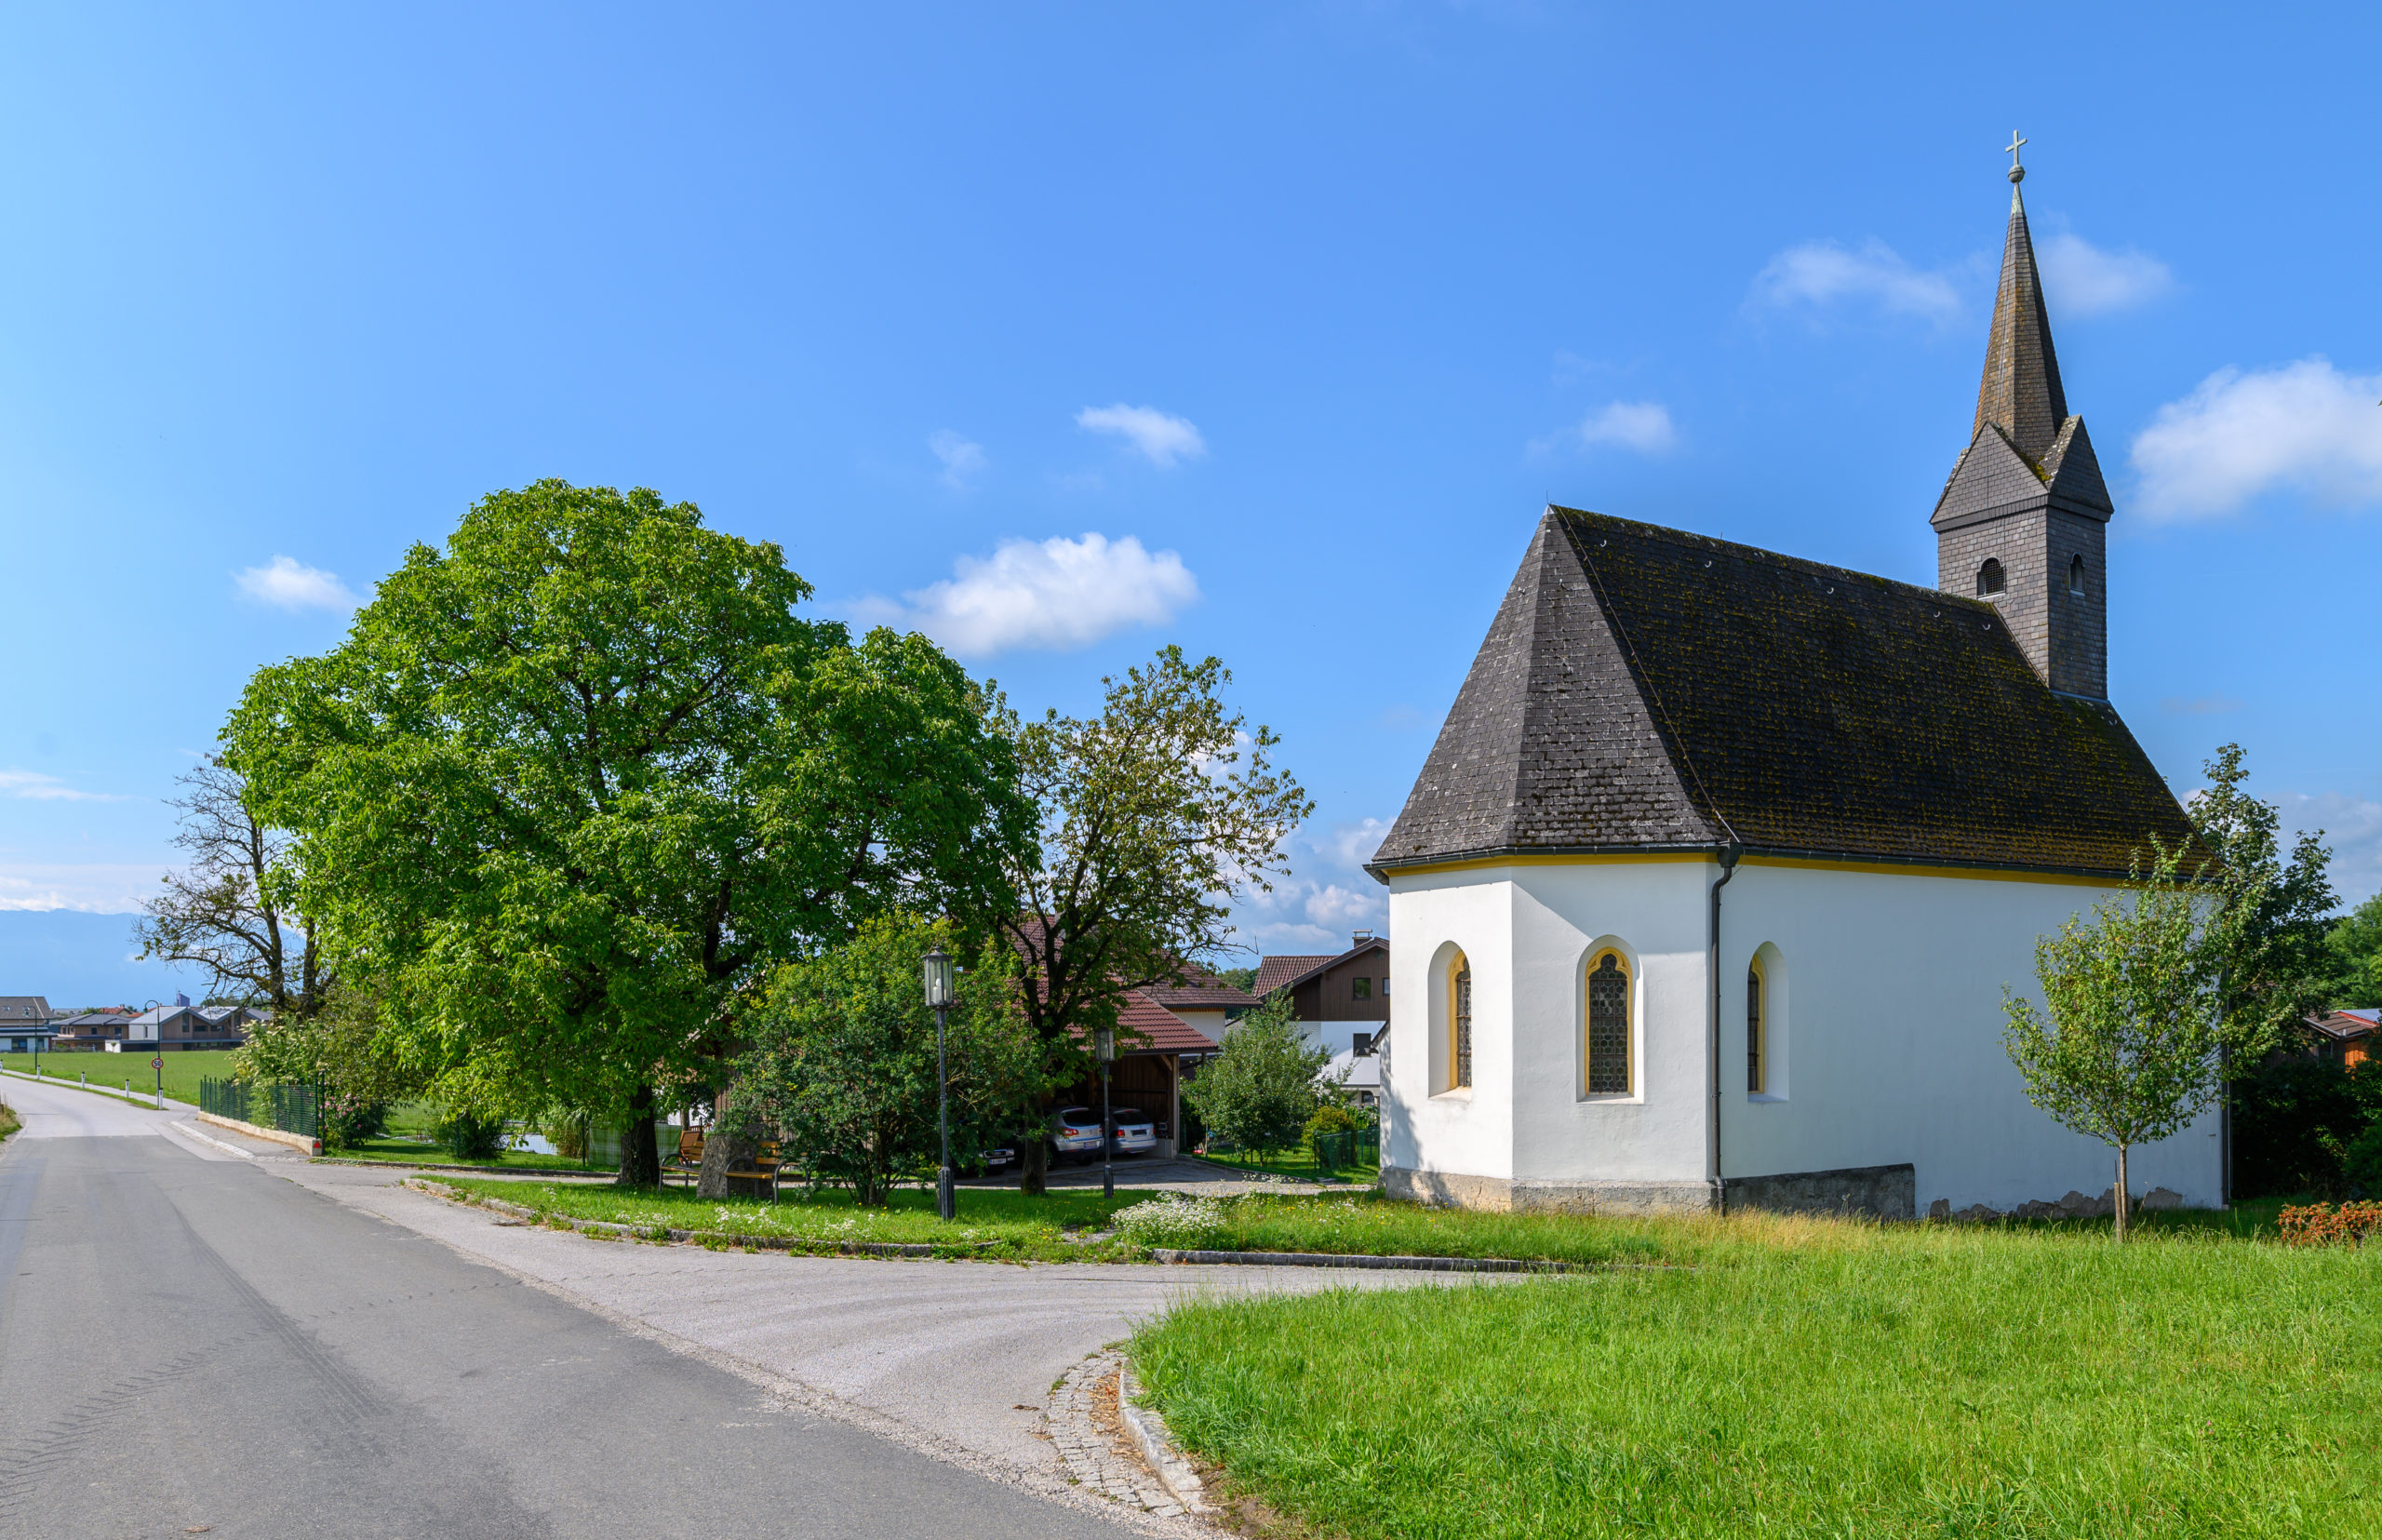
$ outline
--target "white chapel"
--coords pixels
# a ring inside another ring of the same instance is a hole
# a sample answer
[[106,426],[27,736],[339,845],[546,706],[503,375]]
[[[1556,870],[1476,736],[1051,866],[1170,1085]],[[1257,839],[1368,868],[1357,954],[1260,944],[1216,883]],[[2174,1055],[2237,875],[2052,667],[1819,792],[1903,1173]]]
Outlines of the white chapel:
[[[2002,988],[2033,997],[2035,940],[2119,887],[2137,851],[2188,832],[2184,812],[2107,698],[2105,527],[2114,512],[2081,419],[2068,412],[2014,167],[2005,250],[1973,434],[1934,508],[1939,584],[1933,590],[1600,514],[1548,507],[1408,800],[1368,869],[1389,887],[1395,989],[1384,1072],[1383,1184],[1392,1194],[1475,1207],[1603,1212],[1757,1208],[1866,1212],[1890,1218],[2023,1206],[2110,1188],[2111,1152],[2034,1109],[2002,1048]],[[2132,1186],[2199,1207],[2222,1202],[2221,1119],[2215,1115],[2132,1158]]]

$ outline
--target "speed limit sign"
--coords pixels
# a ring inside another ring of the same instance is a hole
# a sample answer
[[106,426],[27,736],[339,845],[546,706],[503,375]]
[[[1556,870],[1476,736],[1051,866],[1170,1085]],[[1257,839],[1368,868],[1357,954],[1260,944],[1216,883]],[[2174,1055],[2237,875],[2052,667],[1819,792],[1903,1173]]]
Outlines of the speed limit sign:
[[162,1057],[153,1057],[151,1064],[153,1069],[162,1069]]

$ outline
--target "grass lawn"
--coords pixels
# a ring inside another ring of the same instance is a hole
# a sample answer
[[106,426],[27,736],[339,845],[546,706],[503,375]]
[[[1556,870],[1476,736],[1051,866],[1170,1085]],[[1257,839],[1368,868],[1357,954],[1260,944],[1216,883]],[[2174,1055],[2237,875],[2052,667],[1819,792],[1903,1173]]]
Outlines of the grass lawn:
[[[150,1068],[151,1056],[162,1058],[164,1091],[167,1098],[196,1105],[201,1078],[230,1079],[232,1051],[170,1051],[158,1054],[129,1050],[121,1053],[81,1051],[39,1055],[45,1081],[74,1085],[86,1074],[92,1085],[121,1092],[125,1081],[129,1078],[135,1094],[154,1093],[160,1072]],[[30,1078],[34,1056],[9,1054],[0,1067]]]
[[1477,1286],[1187,1303],[1143,1329],[1133,1347],[1137,1367],[1184,1443],[1224,1466],[1231,1480],[1302,1523],[1350,1535],[2002,1536],[2371,1535],[2382,1533],[2382,1476],[2369,1446],[2382,1417],[2382,1251],[2292,1250],[2246,1237],[2272,1218],[2271,1203],[2231,1216],[2161,1215],[2127,1248],[2108,1243],[2106,1221],[2006,1226],[1891,1226],[1752,1215],[1720,1220],[1566,1221],[1697,1265]]
[[1378,1181],[1378,1163],[1361,1163],[1327,1170],[1318,1165],[1303,1148],[1261,1155],[1244,1150],[1227,1154],[1203,1154],[1198,1158],[1210,1163],[1278,1175],[1301,1182],[1342,1182],[1367,1186]]
[[421,1164],[470,1166],[514,1171],[558,1171],[580,1172],[594,1170],[576,1158],[513,1150],[486,1159],[460,1160],[442,1145],[386,1136],[326,1153],[336,1158],[384,1161],[395,1164]]
[[700,1199],[688,1188],[629,1191],[453,1176],[437,1179],[481,1196],[498,1198],[551,1214],[622,1224],[830,1241],[969,1244],[993,1240],[985,1254],[1002,1258],[1081,1261],[1110,1258],[1121,1250],[1113,1244],[1078,1245],[1065,1239],[1070,1227],[1088,1233],[1104,1227],[1110,1212],[1148,1197],[1146,1192],[1121,1191],[1114,1200],[1077,1191],[1058,1191],[1037,1199],[1004,1189],[962,1189],[957,1196],[958,1218],[948,1226],[937,1219],[931,1189],[898,1188],[883,1209],[860,1209],[846,1191],[827,1190],[808,1198],[800,1187],[784,1188],[775,1204],[750,1199]]

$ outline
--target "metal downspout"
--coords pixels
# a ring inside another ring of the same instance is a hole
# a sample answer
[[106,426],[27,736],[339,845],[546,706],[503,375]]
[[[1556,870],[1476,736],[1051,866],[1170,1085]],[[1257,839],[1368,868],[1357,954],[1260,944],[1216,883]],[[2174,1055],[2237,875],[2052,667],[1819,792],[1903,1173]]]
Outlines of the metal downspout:
[[1711,885],[1708,927],[1708,962],[1711,983],[1707,1024],[1708,1107],[1707,1112],[1707,1178],[1713,1212],[1726,1212],[1721,1160],[1721,1083],[1720,1040],[1721,988],[1720,957],[1721,890],[1732,880],[1743,847],[1733,838],[1720,848],[1718,858],[1722,870],[1720,878]]

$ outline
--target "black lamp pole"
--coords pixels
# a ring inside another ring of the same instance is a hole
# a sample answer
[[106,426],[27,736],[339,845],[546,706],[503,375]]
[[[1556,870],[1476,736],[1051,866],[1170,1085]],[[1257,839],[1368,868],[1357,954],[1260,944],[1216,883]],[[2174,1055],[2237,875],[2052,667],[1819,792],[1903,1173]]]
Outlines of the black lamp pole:
[[1095,1050],[1101,1070],[1104,1183],[1104,1199],[1112,1199],[1114,1195],[1113,1177],[1114,1133],[1110,1105],[1110,1067],[1115,1056],[1114,1028],[1103,1026],[1095,1028]]
[[938,1177],[937,1210],[940,1219],[946,1222],[956,1219],[956,1199],[949,1132],[946,1017],[955,994],[952,961],[937,945],[930,951],[923,962],[925,999],[935,1011],[938,1046],[939,1121],[941,1144],[941,1161]]

